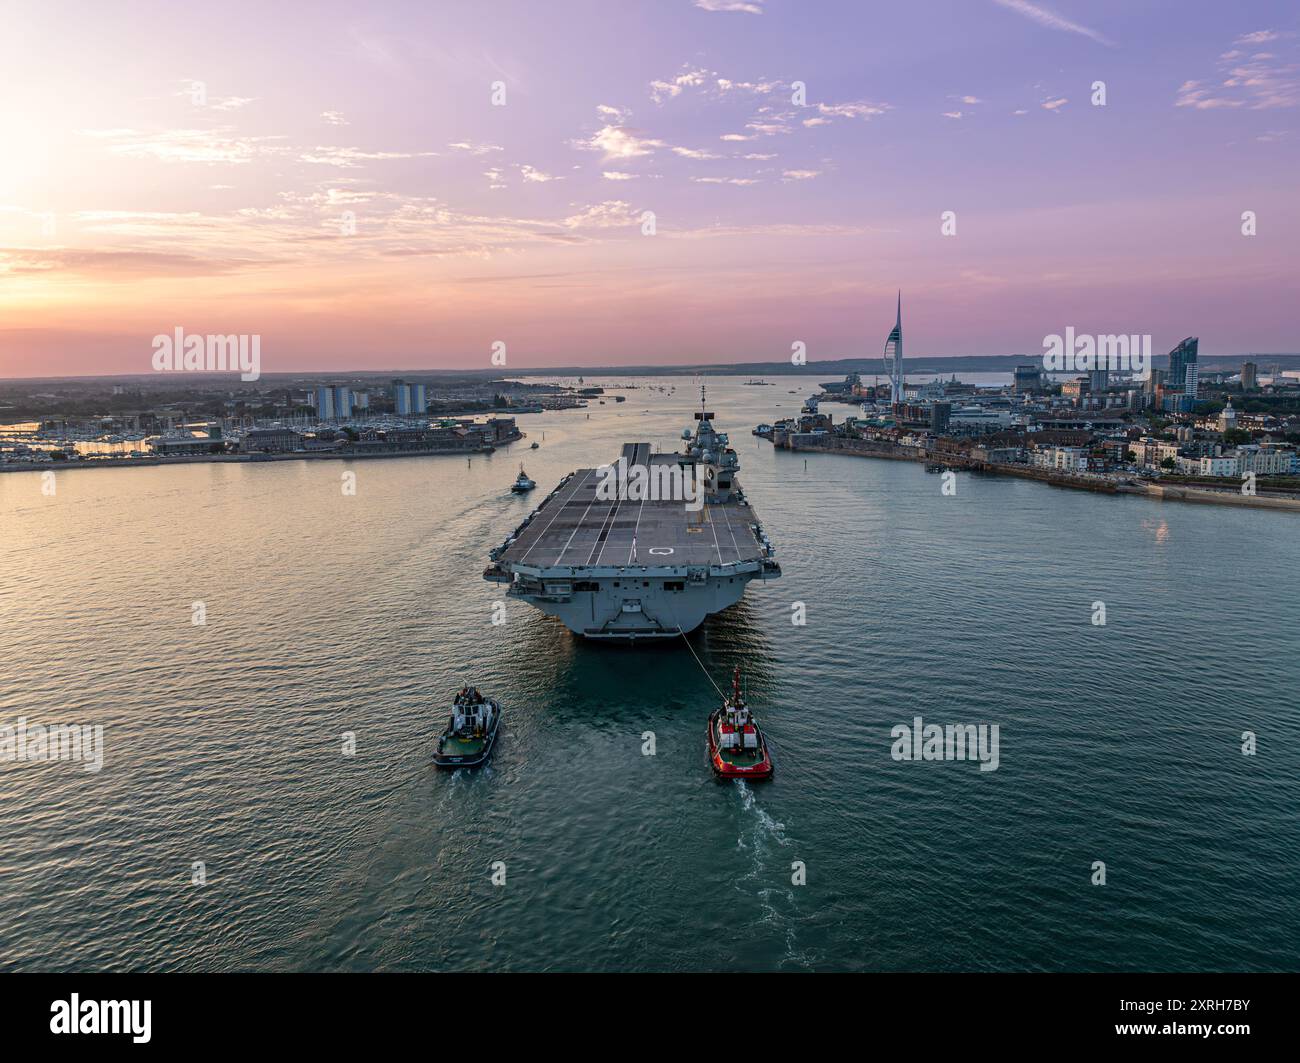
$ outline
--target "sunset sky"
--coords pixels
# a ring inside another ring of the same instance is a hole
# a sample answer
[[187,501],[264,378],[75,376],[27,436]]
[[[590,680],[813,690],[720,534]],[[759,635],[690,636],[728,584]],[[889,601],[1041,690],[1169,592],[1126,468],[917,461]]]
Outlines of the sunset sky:
[[[810,359],[879,356],[902,288],[908,356],[1037,353],[1051,332],[1151,333],[1158,352],[1195,333],[1204,355],[1300,350],[1300,5],[1278,2],[939,0],[587,0],[394,3],[0,3],[0,377],[149,372],[153,335],[172,331],[260,334],[263,371],[487,367],[494,340],[507,343],[509,367],[778,360],[803,340]],[[1257,213],[1258,235],[1241,235],[1245,210]],[[956,212],[956,236],[941,235],[942,212]],[[1092,105],[1093,82],[1105,82],[1106,106]],[[642,234],[643,212],[654,212],[655,235]]]

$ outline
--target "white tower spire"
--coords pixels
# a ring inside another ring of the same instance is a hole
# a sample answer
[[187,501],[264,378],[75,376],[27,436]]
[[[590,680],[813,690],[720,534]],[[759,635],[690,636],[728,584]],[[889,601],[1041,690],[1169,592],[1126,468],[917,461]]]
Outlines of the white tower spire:
[[903,400],[903,371],[902,367],[903,345],[901,322],[901,288],[898,295],[896,323],[887,340],[884,353],[885,367],[889,377],[891,388],[891,404],[897,404]]

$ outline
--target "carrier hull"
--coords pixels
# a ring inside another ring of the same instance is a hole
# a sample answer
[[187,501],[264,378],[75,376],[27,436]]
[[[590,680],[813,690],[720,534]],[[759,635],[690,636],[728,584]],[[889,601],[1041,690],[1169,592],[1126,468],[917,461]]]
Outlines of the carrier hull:
[[[723,434],[712,431],[711,414],[703,411],[693,444],[682,454],[652,454],[648,443],[627,443],[616,465],[577,470],[566,477],[492,555],[484,579],[508,585],[507,594],[559,619],[573,633],[598,641],[663,640],[693,631],[709,616],[736,604],[750,581],[776,579],[782,574],[773,548],[736,478],[737,461]],[[654,485],[646,491],[609,491],[610,470],[617,467],[624,479]],[[692,497],[666,497],[660,487],[675,479],[700,485]]]

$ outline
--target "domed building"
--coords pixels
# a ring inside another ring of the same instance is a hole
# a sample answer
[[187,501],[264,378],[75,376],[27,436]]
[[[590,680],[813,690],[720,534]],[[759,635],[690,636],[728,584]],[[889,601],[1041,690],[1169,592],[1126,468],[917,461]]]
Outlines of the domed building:
[[1219,427],[1221,432],[1226,432],[1233,430],[1237,427],[1237,415],[1229,399],[1219,418]]

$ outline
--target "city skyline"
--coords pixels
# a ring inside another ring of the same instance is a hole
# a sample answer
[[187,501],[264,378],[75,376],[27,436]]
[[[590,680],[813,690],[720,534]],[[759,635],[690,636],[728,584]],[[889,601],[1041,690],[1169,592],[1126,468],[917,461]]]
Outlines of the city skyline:
[[16,16],[1,46],[11,102],[0,126],[8,150],[0,178],[0,378],[149,373],[152,336],[169,331],[261,335],[264,373],[490,368],[493,343],[506,343],[508,372],[548,367],[780,361],[801,341],[810,361],[878,357],[900,286],[908,298],[908,352],[913,358],[1034,353],[1054,331],[1150,333],[1159,352],[1198,334],[1204,358],[1295,350],[1297,209],[1287,176],[1295,170],[1300,17],[1284,4],[1250,3],[1215,11],[1146,4],[986,0],[861,9],[860,5],[675,0],[665,4],[567,4],[556,8],[395,5],[380,13],[335,3],[289,12],[244,5],[182,14],[154,2],[108,12],[72,5],[11,5]]

